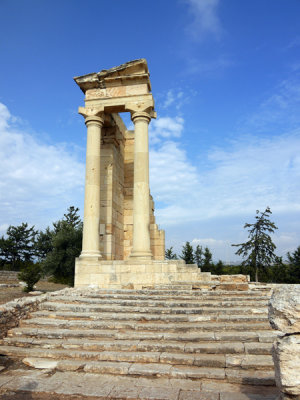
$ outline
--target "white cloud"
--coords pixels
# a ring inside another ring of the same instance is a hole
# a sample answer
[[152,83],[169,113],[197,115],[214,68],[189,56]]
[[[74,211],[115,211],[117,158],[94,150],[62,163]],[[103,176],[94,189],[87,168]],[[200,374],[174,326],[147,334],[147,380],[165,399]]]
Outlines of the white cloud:
[[205,36],[209,34],[214,36],[215,38],[219,38],[222,32],[221,24],[217,14],[217,9],[219,4],[219,0],[186,0],[187,5],[188,3],[190,13],[192,16],[192,20],[190,24],[187,29],[188,33],[192,37],[196,40],[201,40]]
[[161,117],[156,120],[152,120],[149,130],[150,144],[154,144],[159,142],[163,139],[179,138],[181,136],[184,126],[184,120],[181,116],[177,116],[173,118],[169,117]]
[[82,205],[79,199],[83,198],[84,176],[84,165],[76,159],[73,148],[69,149],[63,144],[50,145],[42,142],[32,135],[25,132],[23,127],[17,128],[14,124],[15,119],[4,104],[0,104],[0,169],[1,173],[0,190],[1,213],[0,218],[2,230],[9,224],[16,225],[23,221],[40,226],[49,224],[62,215],[70,205]]
[[191,242],[192,245],[195,246],[199,245],[203,247],[222,246],[224,246],[224,244],[229,244],[229,241],[225,240],[219,240],[212,238],[204,238],[202,239],[198,238],[194,238]]
[[243,137],[231,143],[230,149],[211,149],[206,155],[202,155],[203,162],[197,166],[191,162],[179,143],[172,141],[164,142],[151,150],[150,157],[151,189],[155,199],[164,203],[157,211],[159,221],[164,225],[170,225],[182,222],[204,221],[210,218],[251,214],[257,209],[263,210],[266,206],[270,206],[272,210],[281,213],[288,212],[292,209],[300,212],[300,188],[297,183],[300,179],[300,130],[285,135],[265,139],[254,136]]

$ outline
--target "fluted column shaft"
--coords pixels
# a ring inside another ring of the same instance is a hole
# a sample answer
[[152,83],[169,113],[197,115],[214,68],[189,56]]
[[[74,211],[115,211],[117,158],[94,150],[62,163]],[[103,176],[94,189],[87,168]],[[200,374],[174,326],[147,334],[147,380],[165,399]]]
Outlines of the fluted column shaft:
[[87,127],[87,139],[86,162],[85,189],[84,210],[83,233],[82,249],[81,256],[97,257],[101,257],[99,243],[100,239],[99,235],[100,219],[100,159],[101,137],[101,132],[104,121],[103,116],[87,116],[85,119],[85,123]]
[[134,156],[134,177],[133,212],[133,245],[130,258],[151,259],[152,255],[150,245],[150,205],[149,196],[150,192],[149,187],[149,161],[148,138],[148,125],[151,119],[151,118],[148,112],[133,112],[131,117],[135,127]]

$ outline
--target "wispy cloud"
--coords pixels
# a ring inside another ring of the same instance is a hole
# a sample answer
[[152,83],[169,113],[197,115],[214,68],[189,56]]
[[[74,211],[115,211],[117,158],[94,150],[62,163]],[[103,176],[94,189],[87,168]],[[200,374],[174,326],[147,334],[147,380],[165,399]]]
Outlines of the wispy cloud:
[[258,132],[274,132],[281,133],[298,127],[300,123],[300,115],[299,111],[300,107],[300,73],[296,71],[289,78],[284,80],[279,83],[259,106],[257,111],[253,114],[249,116],[244,120],[240,121],[240,125],[249,130],[255,129]]
[[171,105],[175,107],[176,110],[179,110],[181,107],[184,101],[184,93],[182,90],[176,91],[173,89],[169,89],[171,90],[168,90],[165,100],[162,105],[163,108],[165,109],[170,107]]
[[300,46],[300,36],[296,36],[295,38],[291,40],[287,47],[287,49],[290,49]]
[[188,34],[195,40],[199,41],[203,39],[206,35],[212,35],[214,38],[219,39],[221,35],[223,30],[217,13],[217,9],[219,4],[219,0],[185,0],[188,5],[189,11],[191,15],[191,21],[187,29]]
[[220,72],[234,65],[234,62],[228,56],[220,55],[213,59],[200,60],[192,56],[187,59],[187,65],[185,73],[192,74],[201,74],[206,76],[213,74],[214,76]]
[[1,173],[0,190],[0,197],[1,209],[0,214],[1,230],[5,230],[8,224],[17,224],[23,221],[41,226],[49,223],[61,216],[70,205],[81,205],[81,200],[83,196],[84,178],[84,165],[78,161],[73,149],[67,149],[64,144],[57,144],[53,145],[42,142],[32,135],[27,133],[24,127],[15,125],[16,119],[10,113],[7,107],[0,103],[0,169]]

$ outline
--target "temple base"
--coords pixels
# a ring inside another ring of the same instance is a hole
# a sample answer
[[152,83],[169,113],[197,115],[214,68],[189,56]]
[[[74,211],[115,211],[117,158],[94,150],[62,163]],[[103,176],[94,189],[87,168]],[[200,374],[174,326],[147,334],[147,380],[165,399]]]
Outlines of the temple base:
[[162,284],[169,284],[176,281],[196,281],[203,280],[207,276],[208,281],[210,273],[201,273],[201,270],[195,265],[186,265],[183,260],[166,260],[162,261],[156,260],[146,260],[132,259],[124,261],[121,260],[111,261],[98,260],[94,258],[76,258],[75,273],[75,287],[81,287],[116,288],[129,288],[140,289]]

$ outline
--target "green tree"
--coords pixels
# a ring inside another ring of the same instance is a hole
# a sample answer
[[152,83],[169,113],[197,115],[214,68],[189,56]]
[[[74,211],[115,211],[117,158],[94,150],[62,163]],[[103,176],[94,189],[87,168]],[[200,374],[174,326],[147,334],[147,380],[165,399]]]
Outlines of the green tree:
[[210,272],[213,266],[212,259],[212,254],[208,247],[205,247],[203,255],[203,271]]
[[290,273],[291,283],[300,283],[300,245],[291,255],[288,251],[287,256],[290,269]]
[[187,241],[183,247],[182,249],[182,253],[180,256],[180,258],[184,260],[186,264],[192,264],[195,262],[194,257],[194,253],[192,245]]
[[35,263],[26,263],[22,268],[20,273],[18,274],[18,278],[26,283],[26,287],[24,289],[25,292],[29,292],[33,290],[34,289],[34,285],[39,281],[42,275],[42,271],[41,267],[39,263],[33,264]]
[[203,251],[202,246],[198,245],[197,244],[194,254],[194,260],[196,264],[197,264],[199,268],[201,268],[203,264]]
[[173,253],[173,247],[168,248],[170,249],[166,249],[165,254],[165,258],[169,260],[177,260],[178,258],[177,259],[177,254],[175,253]]
[[213,265],[212,272],[217,275],[222,275],[223,273],[224,265],[222,261],[220,259],[217,264],[211,264]]
[[264,212],[256,211],[256,217],[255,215],[256,222],[252,224],[246,223],[243,228],[248,228],[248,236],[249,240],[247,242],[238,244],[232,244],[232,246],[240,247],[235,254],[242,256],[243,260],[242,265],[251,267],[251,272],[255,274],[255,281],[258,282],[258,272],[271,265],[278,260],[278,259],[274,252],[276,248],[275,244],[273,243],[269,233],[274,233],[275,229],[278,229],[274,223],[269,220],[270,216],[272,213],[268,206]]
[[82,223],[78,214],[79,209],[72,206],[68,210],[63,219],[53,223],[54,229],[52,232],[51,244],[52,242],[52,249],[47,253],[46,257],[42,262],[42,266],[45,272],[53,276],[53,280],[56,282],[66,283],[73,286],[74,280],[74,276],[75,258],[79,256],[82,248]]
[[39,231],[36,238],[35,249],[36,247],[36,255],[39,261],[41,261],[45,259],[48,253],[52,251],[53,247],[52,243],[53,231],[52,232],[48,226],[45,231]]
[[37,233],[33,226],[29,227],[27,223],[23,223],[18,226],[9,226],[6,233],[6,239],[3,235],[0,239],[0,255],[2,262],[0,263],[7,265],[12,270],[20,270],[25,263],[32,262],[34,258],[36,253],[35,246],[35,240]]

